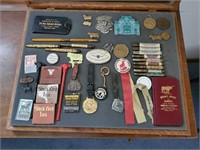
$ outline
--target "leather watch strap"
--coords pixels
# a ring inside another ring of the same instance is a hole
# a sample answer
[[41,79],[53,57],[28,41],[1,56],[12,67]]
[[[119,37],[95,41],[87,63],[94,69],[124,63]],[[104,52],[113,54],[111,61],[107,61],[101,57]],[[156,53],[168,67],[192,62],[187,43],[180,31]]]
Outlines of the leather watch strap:
[[118,91],[117,78],[117,74],[113,73],[112,76],[112,87],[114,98],[115,99],[119,98],[118,97]]
[[88,81],[87,88],[88,96],[89,98],[93,98],[94,94],[94,64],[89,64],[88,71]]

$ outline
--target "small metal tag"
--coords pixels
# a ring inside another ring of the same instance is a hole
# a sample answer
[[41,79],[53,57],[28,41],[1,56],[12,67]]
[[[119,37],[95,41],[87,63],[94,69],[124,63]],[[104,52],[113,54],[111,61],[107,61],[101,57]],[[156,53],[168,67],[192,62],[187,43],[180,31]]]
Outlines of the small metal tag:
[[104,100],[106,98],[107,94],[106,89],[102,87],[98,88],[95,90],[95,97],[99,100]]
[[122,113],[123,113],[124,108],[124,104],[123,101],[122,101],[119,99],[114,99],[113,103],[112,104],[112,110]]

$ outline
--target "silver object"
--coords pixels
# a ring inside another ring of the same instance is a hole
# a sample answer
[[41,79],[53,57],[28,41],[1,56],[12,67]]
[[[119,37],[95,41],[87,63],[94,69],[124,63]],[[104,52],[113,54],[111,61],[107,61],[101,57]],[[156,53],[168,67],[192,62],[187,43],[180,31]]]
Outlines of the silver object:
[[113,29],[113,25],[112,18],[113,17],[105,15],[103,16],[99,16],[95,19],[97,20],[96,29],[101,32],[105,34],[106,34],[111,30]]

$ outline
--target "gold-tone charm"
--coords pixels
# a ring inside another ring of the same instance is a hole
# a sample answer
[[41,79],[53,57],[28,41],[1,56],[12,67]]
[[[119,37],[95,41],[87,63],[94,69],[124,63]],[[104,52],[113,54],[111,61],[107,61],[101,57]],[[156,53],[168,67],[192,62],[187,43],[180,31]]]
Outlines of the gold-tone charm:
[[85,26],[91,26],[92,24],[92,23],[88,21],[84,21],[83,24]]
[[88,98],[88,96],[85,101],[83,103],[83,111],[88,114],[92,114],[96,112],[98,107],[98,104],[96,100],[92,98]]
[[87,15],[83,15],[84,20],[87,21],[91,21],[92,20],[92,16]]
[[156,26],[156,21],[150,16],[149,16],[144,20],[143,24],[145,28],[150,29],[154,29]]
[[166,41],[170,39],[171,35],[167,32],[163,32],[162,34],[161,32],[161,36],[162,40],[166,40]]
[[88,34],[90,38],[95,39],[99,39],[99,33],[97,32],[89,32],[86,34]]

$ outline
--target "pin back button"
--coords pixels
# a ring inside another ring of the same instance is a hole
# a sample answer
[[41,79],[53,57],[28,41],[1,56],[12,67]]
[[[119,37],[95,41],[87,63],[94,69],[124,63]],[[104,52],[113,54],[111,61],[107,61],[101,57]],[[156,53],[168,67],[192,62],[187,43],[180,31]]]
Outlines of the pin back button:
[[119,59],[115,62],[115,68],[117,72],[121,73],[125,73],[129,72],[130,68],[131,70],[131,65],[129,61],[127,60],[129,59],[121,58]]
[[55,53],[50,53],[47,57],[47,62],[50,64],[56,64],[58,62],[59,58],[57,54]]
[[150,89],[152,85],[152,83],[150,79],[151,78],[149,78],[145,76],[142,76],[138,78],[136,82],[138,84],[139,83],[147,86],[148,89]]

